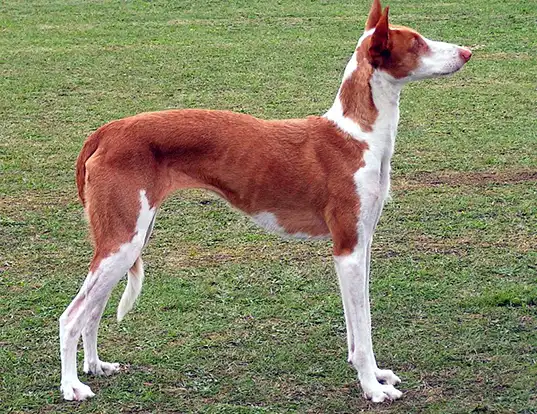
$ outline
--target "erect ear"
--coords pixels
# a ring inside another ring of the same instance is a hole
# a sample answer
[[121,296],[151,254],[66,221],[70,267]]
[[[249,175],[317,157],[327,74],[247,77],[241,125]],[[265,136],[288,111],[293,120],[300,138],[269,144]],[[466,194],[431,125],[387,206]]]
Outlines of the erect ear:
[[373,67],[377,67],[381,65],[385,59],[389,58],[390,54],[389,24],[388,21],[389,7],[386,7],[375,27],[375,30],[371,37],[369,49],[369,60]]
[[373,0],[366,24],[365,26],[365,30],[367,31],[374,28],[377,24],[381,16],[382,12],[382,10],[380,0]]

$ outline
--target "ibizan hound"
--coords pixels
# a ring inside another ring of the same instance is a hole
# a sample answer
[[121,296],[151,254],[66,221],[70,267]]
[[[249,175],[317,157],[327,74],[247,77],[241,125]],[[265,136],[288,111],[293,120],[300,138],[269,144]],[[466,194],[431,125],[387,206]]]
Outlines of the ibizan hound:
[[397,399],[403,394],[393,386],[401,381],[391,370],[379,369],[373,352],[368,288],[372,237],[390,187],[390,166],[398,124],[400,91],[406,82],[452,74],[460,69],[471,57],[470,50],[451,44],[429,40],[408,27],[388,25],[388,7],[382,11],[379,0],[374,0],[362,35],[346,69],[333,105],[325,115],[300,119],[268,121],[233,112],[201,110],[173,110],[142,114],[105,124],[87,139],[78,158],[76,177],[79,196],[86,211],[94,244],[94,254],[87,277],[80,291],[60,318],[61,364],[61,389],[66,400],[83,400],[94,395],[90,388],[78,380],[76,362],[77,344],[81,334],[84,342],[84,372],[99,375],[117,373],[120,364],[103,362],[97,354],[97,331],[104,307],[114,286],[128,272],[128,281],[117,311],[118,321],[131,309],[140,292],[144,275],[141,253],[151,234],[157,210],[168,194],[178,189],[201,188],[214,192],[268,230],[295,237],[330,237],[333,241],[333,254],[341,291],[348,337],[348,360],[356,368],[364,396],[374,402]]

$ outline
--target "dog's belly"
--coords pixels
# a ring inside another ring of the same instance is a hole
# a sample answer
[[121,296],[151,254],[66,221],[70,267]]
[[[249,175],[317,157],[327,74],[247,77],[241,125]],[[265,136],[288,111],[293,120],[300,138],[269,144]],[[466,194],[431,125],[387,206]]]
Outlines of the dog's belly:
[[269,212],[261,212],[250,216],[255,223],[269,232],[278,234],[285,237],[291,237],[305,239],[323,239],[330,238],[330,234],[328,228],[324,222],[318,218],[306,213],[288,212],[281,212],[277,213]]

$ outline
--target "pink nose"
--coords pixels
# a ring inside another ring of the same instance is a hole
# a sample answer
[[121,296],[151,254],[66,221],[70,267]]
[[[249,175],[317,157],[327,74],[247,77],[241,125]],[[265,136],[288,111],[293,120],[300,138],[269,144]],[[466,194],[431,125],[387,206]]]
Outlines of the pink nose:
[[466,48],[459,48],[459,54],[462,59],[466,62],[468,62],[470,59],[472,55],[472,53],[470,49]]

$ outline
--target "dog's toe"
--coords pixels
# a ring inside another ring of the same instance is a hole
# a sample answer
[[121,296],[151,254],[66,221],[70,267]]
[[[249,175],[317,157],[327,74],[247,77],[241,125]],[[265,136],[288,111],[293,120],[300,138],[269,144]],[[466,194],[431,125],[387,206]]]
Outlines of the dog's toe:
[[120,367],[119,363],[110,363],[98,360],[99,361],[87,363],[85,360],[84,365],[84,372],[88,374],[94,374],[92,375],[103,376],[101,375],[107,376],[112,375],[120,371]]
[[394,374],[392,370],[384,370],[378,369],[375,371],[375,375],[378,381],[385,384],[391,385],[395,385],[400,384],[401,380],[398,376]]
[[375,403],[380,403],[389,400],[389,401],[398,399],[402,396],[402,392],[397,389],[391,385],[377,383],[375,384],[364,388],[364,393],[365,397]]
[[65,400],[72,401],[83,401],[96,395],[91,391],[90,387],[77,380],[64,383],[61,386],[61,391]]

